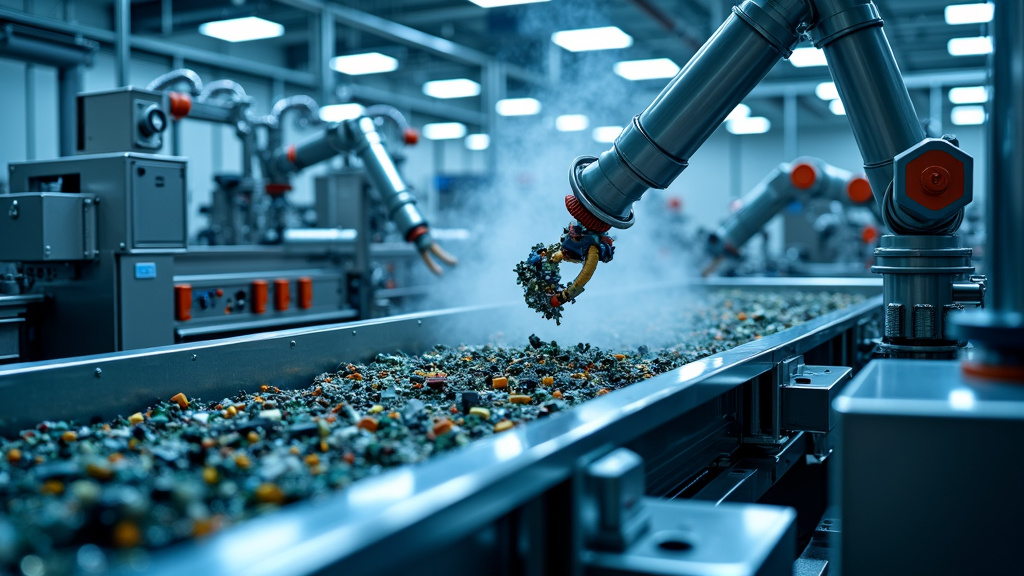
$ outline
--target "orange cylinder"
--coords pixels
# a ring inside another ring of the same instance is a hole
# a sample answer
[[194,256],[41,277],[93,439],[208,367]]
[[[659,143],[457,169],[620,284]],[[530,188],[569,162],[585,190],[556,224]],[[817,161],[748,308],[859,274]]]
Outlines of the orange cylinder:
[[265,313],[268,299],[268,283],[264,280],[256,280],[252,282],[251,289],[251,307],[253,312],[259,314]]

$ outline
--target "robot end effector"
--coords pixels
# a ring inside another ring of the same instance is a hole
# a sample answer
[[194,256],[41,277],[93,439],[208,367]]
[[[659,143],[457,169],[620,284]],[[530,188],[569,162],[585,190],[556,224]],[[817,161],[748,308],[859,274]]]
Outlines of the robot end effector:
[[428,268],[438,276],[444,272],[434,258],[449,266],[457,265],[457,259],[447,253],[435,242],[430,233],[428,224],[416,206],[416,198],[399,173],[396,165],[386,148],[383,137],[377,130],[372,118],[364,116],[333,124],[322,134],[298,144],[282,148],[274,152],[265,163],[266,172],[273,182],[287,181],[288,175],[344,152],[355,152],[362,161],[368,176],[386,207],[389,217],[407,241],[415,245]]

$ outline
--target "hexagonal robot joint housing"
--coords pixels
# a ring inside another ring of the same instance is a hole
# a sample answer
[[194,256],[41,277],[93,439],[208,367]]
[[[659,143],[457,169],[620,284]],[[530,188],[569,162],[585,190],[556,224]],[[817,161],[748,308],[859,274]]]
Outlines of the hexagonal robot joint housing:
[[894,157],[894,177],[893,200],[903,211],[922,221],[937,221],[949,218],[973,200],[973,158],[949,141],[942,139],[927,139]]

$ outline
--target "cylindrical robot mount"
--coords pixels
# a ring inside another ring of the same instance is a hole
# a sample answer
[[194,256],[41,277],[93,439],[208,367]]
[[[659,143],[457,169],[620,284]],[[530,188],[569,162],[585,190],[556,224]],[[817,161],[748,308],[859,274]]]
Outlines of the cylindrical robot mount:
[[885,320],[882,350],[885,355],[900,357],[954,357],[961,344],[947,329],[952,314],[962,311],[966,305],[977,306],[982,303],[985,283],[972,275],[975,269],[971,264],[972,249],[963,247],[958,236],[905,236],[885,235],[875,252],[876,262],[871,271],[882,275],[885,306]]

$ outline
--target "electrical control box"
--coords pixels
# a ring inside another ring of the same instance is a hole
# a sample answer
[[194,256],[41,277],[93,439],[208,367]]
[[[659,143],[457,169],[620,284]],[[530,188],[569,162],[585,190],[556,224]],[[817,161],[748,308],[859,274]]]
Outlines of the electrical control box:
[[32,262],[89,260],[97,255],[96,241],[97,229],[95,197],[90,195],[61,193],[19,193],[0,196],[0,261]]
[[77,150],[78,154],[95,154],[113,152],[158,152],[163,146],[162,134],[169,124],[163,93],[131,87],[79,95],[77,101],[78,135]]

